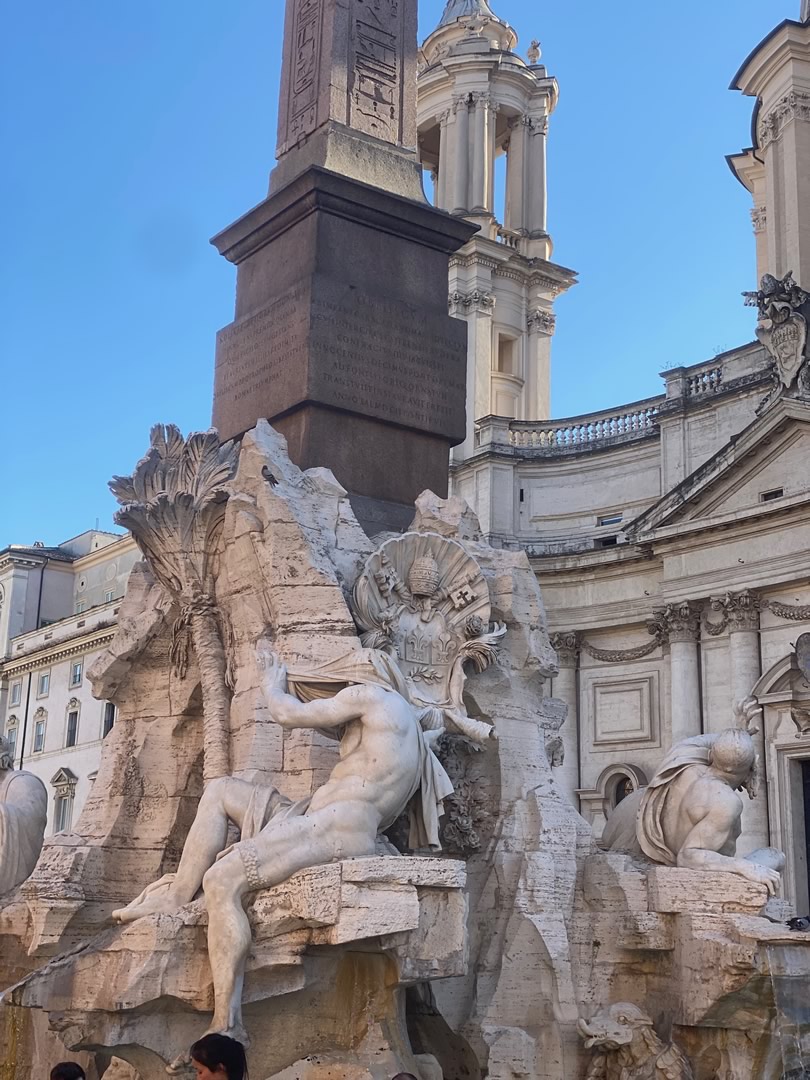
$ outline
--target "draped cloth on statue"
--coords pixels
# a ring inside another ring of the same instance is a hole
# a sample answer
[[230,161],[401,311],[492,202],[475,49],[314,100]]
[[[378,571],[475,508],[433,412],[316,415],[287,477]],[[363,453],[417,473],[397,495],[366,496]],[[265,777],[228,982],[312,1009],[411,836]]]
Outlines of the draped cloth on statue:
[[41,781],[31,773],[8,770],[0,774],[0,896],[10,891],[27,879],[33,872],[41,851],[47,818],[47,792]]
[[664,834],[663,823],[674,781],[688,768],[695,765],[706,766],[710,764],[710,748],[716,736],[704,735],[679,742],[664,759],[649,784],[642,792],[636,823],[637,839],[643,853],[655,862],[673,866],[677,865],[677,854],[669,847]]
[[[424,729],[424,723],[436,728],[438,710],[431,708],[422,709],[412,702],[407,682],[394,658],[379,650],[361,648],[309,671],[288,671],[289,691],[305,702],[334,696],[341,689],[352,684],[373,685],[398,693],[413,705],[415,720],[418,726],[420,763],[418,773],[408,801],[410,824],[409,844],[412,849],[429,848],[440,851],[439,824],[443,801],[454,791],[449,777],[433,751],[433,744],[442,731]],[[384,829],[394,822],[386,822]]]

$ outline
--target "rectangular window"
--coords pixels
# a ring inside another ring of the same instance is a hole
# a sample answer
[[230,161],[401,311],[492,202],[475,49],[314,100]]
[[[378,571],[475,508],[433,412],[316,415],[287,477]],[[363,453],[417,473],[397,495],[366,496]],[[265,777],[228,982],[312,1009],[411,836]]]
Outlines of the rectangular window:
[[598,527],[614,525],[621,523],[623,515],[620,513],[599,517],[598,516],[597,523]]
[[116,706],[111,702],[105,702],[103,721],[102,739],[107,736],[114,726],[116,714]]
[[596,540],[596,546],[600,548],[606,548],[618,545],[618,536],[613,535]]
[[773,501],[782,498],[784,495],[784,488],[778,488],[760,493],[759,499],[762,503]]
[[70,685],[72,687],[81,685],[82,681],[83,665],[83,661],[79,661],[71,664]]
[[17,681],[11,684],[10,693],[10,703],[12,706],[19,705],[21,701],[21,693],[22,685],[21,681]]
[[12,761],[16,754],[17,727],[15,726],[10,728],[6,732],[6,738],[9,744]]
[[68,714],[67,720],[66,739],[65,746],[69,748],[75,746],[77,741],[77,736],[79,713],[75,710],[71,710]]
[[72,797],[68,795],[58,795],[55,799],[54,830],[56,832],[68,831],[71,824]]
[[114,591],[110,590],[105,592],[104,597],[104,602],[107,603],[112,602],[114,598]]
[[44,697],[48,695],[49,691],[50,671],[40,673],[38,680],[37,697]]
[[42,719],[36,721],[34,730],[33,753],[39,753],[44,750],[46,720]]
[[76,603],[75,608],[75,614],[79,614],[83,613],[86,609],[86,600],[81,600]]

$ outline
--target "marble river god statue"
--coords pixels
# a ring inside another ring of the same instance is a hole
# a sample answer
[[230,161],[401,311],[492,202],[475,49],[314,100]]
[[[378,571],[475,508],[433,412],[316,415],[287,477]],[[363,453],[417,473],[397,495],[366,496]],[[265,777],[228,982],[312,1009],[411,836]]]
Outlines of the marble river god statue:
[[[252,938],[242,899],[250,892],[282,883],[299,870],[349,858],[374,855],[380,832],[391,825],[410,803],[412,811],[412,842],[417,846],[439,848],[438,821],[442,800],[450,794],[453,786],[431,748],[442,730],[424,731],[422,722],[434,712],[409,701],[407,685],[384,654],[357,653],[329,666],[328,676],[301,676],[299,686],[343,684],[334,696],[305,701],[287,692],[288,671],[267,643],[260,643],[256,657],[263,674],[261,687],[271,718],[285,728],[310,728],[339,736],[341,757],[328,780],[309,798],[293,803],[275,789],[232,778],[218,778],[206,786],[176,874],[166,875],[113,917],[124,923],[153,913],[170,912],[190,902],[202,886],[208,913],[208,950],[213,976],[215,1009],[211,1029],[246,1042],[241,1016],[244,969]],[[225,849],[229,821],[240,828],[241,841]]]
[[41,780],[29,772],[13,769],[12,750],[9,741],[0,736],[0,897],[10,892],[28,878],[36,866],[43,844],[47,815],[47,792]]
[[[736,857],[736,845],[741,832],[743,803],[738,792],[745,789],[751,799],[757,795],[757,753],[751,733],[742,725],[717,733],[688,738],[675,745],[661,764],[648,785],[624,799],[611,816],[601,842],[606,849],[643,854],[656,863],[695,870],[728,871],[765,886],[771,895],[777,890],[785,860],[783,853],[773,848],[758,849],[744,858]],[[736,721],[747,725],[759,707],[751,697],[735,708]]]

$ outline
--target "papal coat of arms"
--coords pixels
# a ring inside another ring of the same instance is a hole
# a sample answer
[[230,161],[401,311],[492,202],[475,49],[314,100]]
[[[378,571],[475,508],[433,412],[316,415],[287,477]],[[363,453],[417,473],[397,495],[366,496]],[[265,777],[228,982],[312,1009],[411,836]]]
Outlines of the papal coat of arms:
[[462,700],[466,663],[481,671],[492,661],[497,644],[506,632],[503,626],[490,627],[490,601],[488,587],[477,563],[460,544],[435,534],[409,533],[385,542],[367,561],[354,589],[354,608],[363,646],[385,651],[396,658],[415,704],[436,709],[436,726],[460,733],[480,743],[491,735],[491,726],[468,716]]

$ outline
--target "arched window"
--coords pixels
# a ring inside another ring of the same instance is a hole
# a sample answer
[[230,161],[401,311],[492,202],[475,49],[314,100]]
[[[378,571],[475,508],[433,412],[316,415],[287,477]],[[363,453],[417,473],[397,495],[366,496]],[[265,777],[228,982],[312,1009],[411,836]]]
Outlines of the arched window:
[[74,798],[78,778],[70,769],[62,767],[52,778],[51,784],[54,789],[54,833],[69,831],[71,827]]

